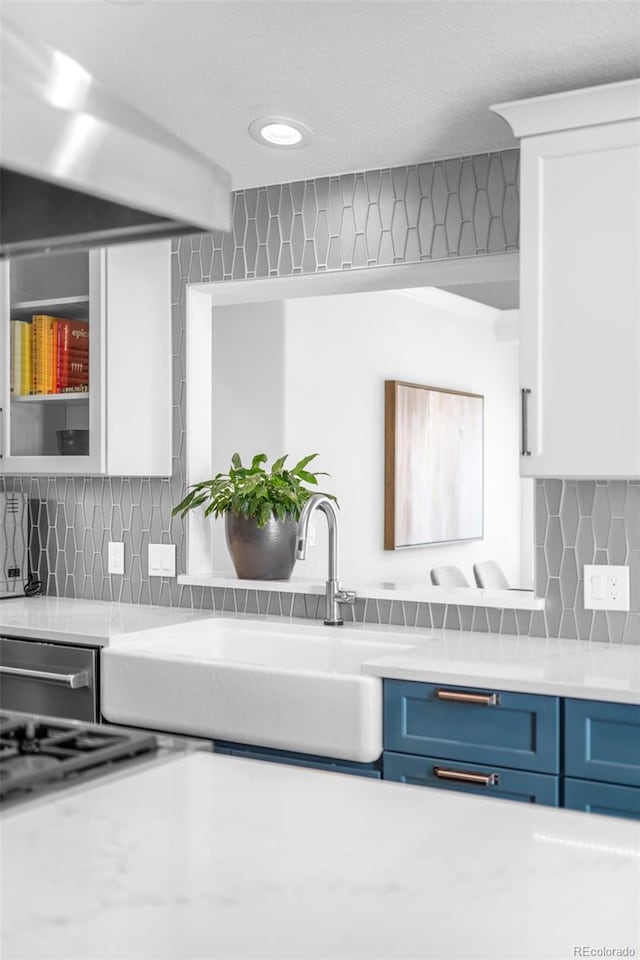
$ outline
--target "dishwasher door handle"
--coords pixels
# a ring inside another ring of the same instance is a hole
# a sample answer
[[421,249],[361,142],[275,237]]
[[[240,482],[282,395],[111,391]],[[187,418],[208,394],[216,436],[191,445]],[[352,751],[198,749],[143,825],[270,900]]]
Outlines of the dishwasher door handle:
[[67,674],[55,672],[23,668],[4,666],[0,666],[0,676],[9,676],[40,681],[59,683],[72,689],[77,689],[89,686],[89,677],[87,671],[83,671]]

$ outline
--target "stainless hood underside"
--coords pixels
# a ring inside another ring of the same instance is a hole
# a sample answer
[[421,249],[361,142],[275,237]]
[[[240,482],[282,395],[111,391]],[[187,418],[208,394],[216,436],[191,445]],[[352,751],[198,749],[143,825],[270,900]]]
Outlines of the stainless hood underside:
[[2,26],[2,78],[0,96],[0,257],[29,255],[52,250],[62,250],[230,228],[230,178],[223,170],[110,92],[71,57],[29,39],[5,22]]

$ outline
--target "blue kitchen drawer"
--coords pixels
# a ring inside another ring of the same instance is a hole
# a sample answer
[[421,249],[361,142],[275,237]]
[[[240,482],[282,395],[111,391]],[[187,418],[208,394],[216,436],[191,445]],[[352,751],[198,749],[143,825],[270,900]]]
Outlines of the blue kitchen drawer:
[[[394,752],[445,758],[477,764],[555,774],[559,773],[559,698],[501,691],[408,681],[386,680],[384,684],[384,749]],[[464,702],[461,697],[470,697],[473,702]]]
[[565,774],[570,777],[640,787],[640,706],[605,702],[571,699],[566,699],[565,704]]
[[564,806],[571,809],[612,816],[636,819],[640,819],[640,788],[568,778],[564,779]]
[[[384,751],[383,756],[383,778],[386,780],[475,794],[481,796],[554,806],[558,806],[558,777],[546,774],[532,773],[492,766],[483,766],[433,757],[413,756]],[[489,778],[489,782],[467,782],[456,779],[443,779],[442,774],[451,776],[470,775]]]
[[222,741],[216,741],[214,745],[214,752],[246,758],[331,771],[339,773],[381,779],[381,760],[371,763],[360,763],[332,758],[323,757],[256,746],[239,744]]

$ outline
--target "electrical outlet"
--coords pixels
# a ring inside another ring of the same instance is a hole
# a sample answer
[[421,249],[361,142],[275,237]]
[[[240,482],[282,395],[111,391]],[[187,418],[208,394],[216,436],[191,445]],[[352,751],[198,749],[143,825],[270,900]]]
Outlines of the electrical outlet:
[[124,575],[124,544],[121,542],[108,542],[108,574]]
[[174,544],[149,544],[148,549],[148,576],[175,577],[176,555],[176,548]]
[[584,609],[628,611],[630,607],[629,594],[629,567],[617,565],[584,565]]

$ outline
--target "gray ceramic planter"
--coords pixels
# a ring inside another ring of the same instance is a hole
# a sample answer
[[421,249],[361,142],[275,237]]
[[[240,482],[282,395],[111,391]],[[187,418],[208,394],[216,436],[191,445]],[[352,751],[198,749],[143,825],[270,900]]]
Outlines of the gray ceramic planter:
[[225,516],[225,532],[227,544],[238,578],[258,580],[288,580],[291,576],[296,558],[297,521],[289,514],[283,522],[272,517],[264,527],[260,528],[254,519],[228,513]]

